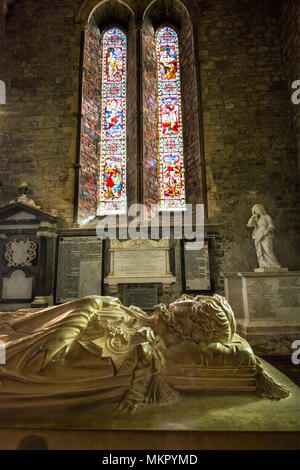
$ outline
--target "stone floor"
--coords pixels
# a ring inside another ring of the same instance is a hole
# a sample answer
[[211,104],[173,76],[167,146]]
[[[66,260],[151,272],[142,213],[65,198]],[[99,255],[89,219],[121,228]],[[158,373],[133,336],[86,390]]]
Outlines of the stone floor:
[[278,369],[288,377],[296,384],[300,387],[300,364],[298,365],[294,365],[291,361],[291,357],[289,356],[262,356],[262,358],[271,364]]

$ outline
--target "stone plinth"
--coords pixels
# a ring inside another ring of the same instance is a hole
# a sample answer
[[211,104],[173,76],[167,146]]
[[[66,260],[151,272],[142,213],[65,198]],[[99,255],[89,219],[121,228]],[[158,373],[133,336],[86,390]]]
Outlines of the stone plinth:
[[300,338],[300,272],[279,271],[224,273],[225,282],[225,294],[235,313],[240,334],[246,337],[256,353],[267,355],[292,355],[292,342]]

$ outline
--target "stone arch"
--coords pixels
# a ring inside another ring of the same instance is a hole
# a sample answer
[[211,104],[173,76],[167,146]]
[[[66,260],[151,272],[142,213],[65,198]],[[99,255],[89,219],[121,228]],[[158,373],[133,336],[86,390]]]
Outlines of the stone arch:
[[[103,5],[104,3],[108,3],[112,4],[112,0],[84,0],[75,17],[76,22],[80,23],[84,28],[88,23],[91,16],[98,7]],[[113,0],[117,3],[122,4],[130,9],[131,12],[136,19],[144,18],[147,13],[148,9],[152,7],[156,0]],[[197,15],[197,11],[198,9],[195,0],[177,0],[186,10],[190,17],[193,17]],[[175,0],[163,0],[167,8],[173,4]]]
[[85,54],[88,40],[94,45],[93,61],[89,61],[89,72],[83,59],[83,97],[85,86],[84,78],[90,71],[94,82],[92,87],[97,100],[88,106],[92,113],[91,126],[86,126],[84,102],[82,106],[81,140],[86,142],[86,152],[88,164],[84,169],[81,158],[78,162],[79,185],[78,200],[78,221],[90,220],[96,215],[99,186],[97,172],[100,132],[95,123],[99,122],[101,99],[96,83],[101,83],[101,58],[96,49],[101,41],[101,33],[109,26],[117,26],[126,31],[128,36],[127,127],[127,197],[128,205],[137,202],[143,202],[148,205],[159,203],[158,144],[158,128],[155,30],[164,24],[168,24],[177,30],[179,37],[179,47],[181,52],[182,104],[184,155],[186,183],[186,202],[194,204],[205,201],[205,168],[203,162],[203,152],[201,148],[201,136],[198,75],[196,69],[197,55],[194,48],[195,38],[195,27],[194,23],[196,8],[193,1],[179,0],[85,0],[75,18],[85,27]]
[[136,5],[134,0],[94,0],[85,0],[81,6],[75,17],[76,22],[81,24],[84,28],[87,26],[92,16],[98,8],[102,8],[107,4],[111,5],[114,4],[122,5],[128,8],[133,16],[135,16]]
[[[143,15],[143,20],[149,13],[149,12],[153,7],[156,8],[158,3],[161,10],[164,10],[166,17],[173,18],[173,21],[177,15],[179,19],[182,18],[182,11],[186,15],[191,18],[196,14],[196,9],[193,1],[187,0],[148,0],[144,6]],[[181,12],[179,14],[179,8]]]

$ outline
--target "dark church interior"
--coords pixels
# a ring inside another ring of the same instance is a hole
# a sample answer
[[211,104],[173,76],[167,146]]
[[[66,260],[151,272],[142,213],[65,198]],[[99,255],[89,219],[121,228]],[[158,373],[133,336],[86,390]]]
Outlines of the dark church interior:
[[300,0],[0,0],[0,450],[213,449],[300,450],[300,205],[299,192],[300,146]]

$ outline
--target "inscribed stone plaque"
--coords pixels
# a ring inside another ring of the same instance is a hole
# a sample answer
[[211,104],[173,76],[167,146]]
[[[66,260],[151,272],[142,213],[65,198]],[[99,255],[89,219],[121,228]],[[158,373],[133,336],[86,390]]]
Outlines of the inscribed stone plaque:
[[146,239],[131,239],[123,241],[112,239],[110,242],[110,270],[108,275],[104,280],[105,284],[111,285],[126,284],[131,283],[137,285],[142,283],[146,284],[161,283],[170,285],[177,280],[170,271],[170,263],[169,259],[170,243],[168,239],[162,239],[157,241]]
[[58,264],[57,281],[56,302],[64,302],[68,301],[89,295],[101,295],[102,275],[102,242],[95,237],[91,236],[83,236],[79,237],[60,237],[59,241]]
[[31,299],[32,295],[32,290],[33,278],[31,277],[27,278],[25,274],[22,270],[14,270],[9,278],[3,278],[2,297],[4,299]]
[[158,276],[165,275],[166,271],[166,251],[145,251],[140,250],[138,251],[116,251],[114,254],[114,276],[139,275]]
[[244,285],[246,289],[249,316],[251,320],[263,320],[261,319],[280,321],[295,321],[299,320],[300,306],[300,276],[282,273],[281,275],[272,276],[272,274],[254,277],[256,276],[249,277],[245,276],[246,281]]
[[143,310],[153,310],[154,306],[158,304],[158,292],[156,287],[150,288],[130,288],[124,288],[124,305],[127,306],[134,305],[139,307]]
[[186,291],[211,290],[210,272],[209,263],[209,259],[208,242],[205,240],[203,246],[199,249],[191,249],[196,246],[197,242],[184,242],[184,257],[185,273],[185,277]]

